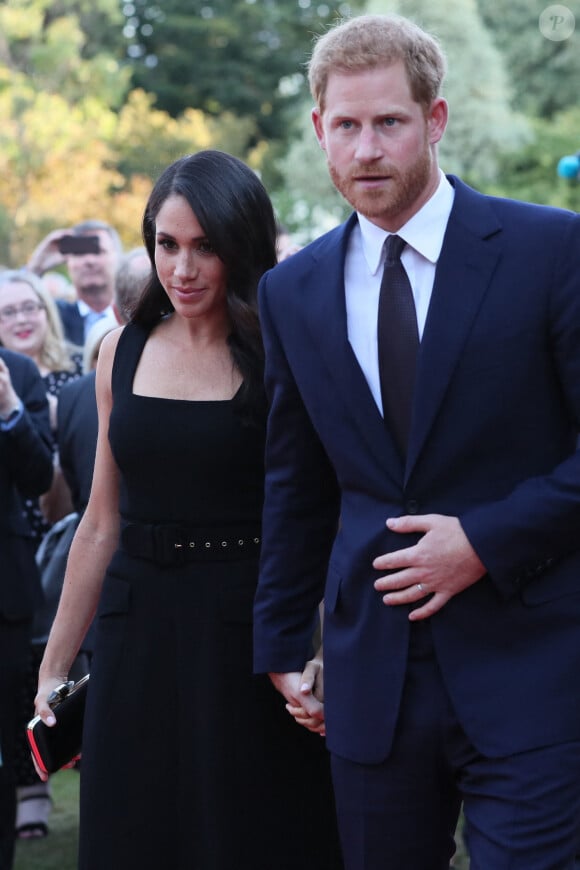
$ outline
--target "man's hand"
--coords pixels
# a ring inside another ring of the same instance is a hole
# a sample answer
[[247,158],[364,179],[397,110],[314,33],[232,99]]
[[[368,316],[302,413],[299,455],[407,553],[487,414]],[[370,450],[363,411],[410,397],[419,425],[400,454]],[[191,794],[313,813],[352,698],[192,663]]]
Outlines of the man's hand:
[[317,657],[306,664],[304,672],[276,673],[269,673],[270,678],[275,687],[287,700],[286,708],[290,714],[294,716],[297,722],[310,730],[321,735],[325,735],[324,714],[324,705],[320,696],[321,685],[322,661]]
[[486,569],[473,549],[462,528],[458,518],[434,514],[419,516],[406,516],[386,520],[389,530],[401,533],[423,533],[422,538],[414,546],[377,557],[372,563],[376,570],[393,572],[387,576],[381,577],[373,584],[377,590],[384,593],[383,602],[390,606],[424,601],[426,596],[432,596],[409,614],[409,619],[413,621],[430,617],[444,606],[448,600],[474,583],[486,573]]

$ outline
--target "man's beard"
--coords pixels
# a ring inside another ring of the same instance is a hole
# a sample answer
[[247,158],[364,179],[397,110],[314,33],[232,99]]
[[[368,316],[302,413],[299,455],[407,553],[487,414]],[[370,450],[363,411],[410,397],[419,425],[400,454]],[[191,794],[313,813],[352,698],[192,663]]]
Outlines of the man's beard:
[[[396,220],[400,215],[410,210],[421,197],[428,184],[432,168],[431,154],[428,148],[418,157],[414,164],[402,172],[391,166],[374,166],[372,170],[356,167],[350,170],[346,176],[340,174],[329,161],[328,165],[330,174],[336,188],[352,207],[370,220],[381,218],[388,221]],[[372,190],[361,190],[355,178],[389,177],[384,188]]]

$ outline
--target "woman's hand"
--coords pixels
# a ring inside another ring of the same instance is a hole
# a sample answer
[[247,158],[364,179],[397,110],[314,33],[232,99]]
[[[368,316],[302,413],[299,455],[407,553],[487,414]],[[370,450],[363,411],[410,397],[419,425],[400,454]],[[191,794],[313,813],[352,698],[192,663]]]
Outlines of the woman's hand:
[[298,723],[315,733],[325,736],[324,705],[323,707],[324,695],[322,646],[314,658],[308,661],[301,676],[299,693],[306,699],[319,701],[315,716],[303,706],[288,702],[286,708]]
[[[57,700],[65,684],[69,686],[73,684],[67,684],[67,680],[61,676],[47,677],[39,679],[38,691],[35,699],[35,713],[40,716],[42,720],[47,727],[53,727],[56,723],[56,717],[50,705],[49,701],[52,703]],[[32,760],[37,773],[40,779],[45,782],[49,780],[49,776],[39,768],[32,753]]]

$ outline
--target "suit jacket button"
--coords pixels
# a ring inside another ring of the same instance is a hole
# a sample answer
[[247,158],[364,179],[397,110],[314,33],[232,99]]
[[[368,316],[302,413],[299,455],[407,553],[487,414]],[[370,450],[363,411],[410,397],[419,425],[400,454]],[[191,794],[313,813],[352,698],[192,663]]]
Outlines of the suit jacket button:
[[419,513],[419,504],[417,500],[411,499],[406,502],[406,513],[409,515],[414,515]]

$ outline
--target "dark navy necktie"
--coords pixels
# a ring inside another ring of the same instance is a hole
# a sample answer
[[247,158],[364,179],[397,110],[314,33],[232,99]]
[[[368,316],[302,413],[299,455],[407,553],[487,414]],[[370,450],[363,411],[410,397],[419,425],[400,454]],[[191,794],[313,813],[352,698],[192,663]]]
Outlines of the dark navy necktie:
[[409,279],[400,259],[401,253],[407,243],[397,235],[390,235],[385,242],[385,262],[380,291],[377,324],[379,369],[384,418],[392,430],[401,454],[405,458],[410,427],[419,338],[415,306]]

